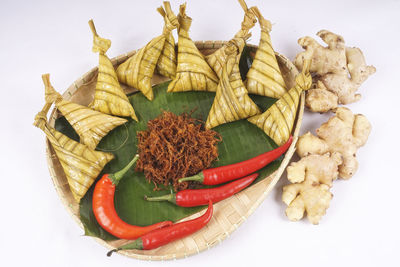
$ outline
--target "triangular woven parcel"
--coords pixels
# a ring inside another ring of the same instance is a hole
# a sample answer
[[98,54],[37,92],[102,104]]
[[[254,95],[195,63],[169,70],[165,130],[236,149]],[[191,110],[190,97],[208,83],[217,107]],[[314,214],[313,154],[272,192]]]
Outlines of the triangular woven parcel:
[[261,29],[261,36],[259,46],[256,52],[252,65],[247,74],[246,88],[250,94],[254,94],[276,98],[279,98],[286,93],[286,86],[277,61],[274,50],[273,50],[270,36],[271,24],[268,20],[264,19],[258,9],[254,7],[254,11],[258,18]]
[[46,103],[50,104],[54,103],[57,108],[65,117],[80,137],[80,141],[85,144],[90,148],[94,150],[103,137],[116,127],[124,124],[128,120],[121,118],[112,116],[91,109],[85,106],[74,103],[63,99],[61,95],[54,89],[49,80],[49,74],[45,74],[42,76],[45,87],[45,95]]
[[111,45],[111,41],[110,40],[99,37],[96,31],[93,21],[91,19],[89,22],[93,35],[93,52],[99,52],[99,57],[98,76],[93,100],[89,105],[90,108],[108,114],[119,116],[130,117],[137,121],[137,118],[134,110],[128,99],[120,85],[114,68],[109,58],[105,54]]
[[35,119],[34,125],[43,130],[51,144],[59,160],[64,171],[73,196],[78,203],[82,198],[98,176],[106,164],[114,158],[113,154],[93,150],[83,144],[77,142],[51,127],[47,124],[45,115],[43,112],[39,112]]
[[175,24],[174,19],[177,19],[173,13],[170,6],[170,2],[164,2],[165,11],[162,7],[157,9],[164,18],[165,23],[163,31],[163,35],[165,36],[165,42],[163,47],[159,58],[156,65],[156,69],[158,73],[173,80],[176,76],[176,61],[175,44],[175,40],[173,36],[171,28],[175,28],[175,26],[171,24],[172,20]]
[[250,117],[260,113],[260,111],[256,104],[250,98],[240,76],[239,63],[240,55],[244,47],[244,39],[240,38],[234,38],[229,43],[229,44],[225,50],[227,54],[227,59],[222,71],[222,76],[218,85],[215,98],[207,119],[206,124],[207,129],[213,128],[221,124],[222,124]]
[[186,3],[180,6],[180,12],[178,16],[179,24],[178,49],[176,78],[168,85],[168,92],[195,91],[211,91],[215,92],[218,84],[218,77],[207,63],[204,57],[197,48],[193,41],[190,39],[188,31],[191,25],[192,19],[186,15],[185,11],[186,7]]
[[121,82],[141,91],[146,98],[150,100],[154,98],[151,81],[157,64],[163,51],[166,40],[172,30],[178,26],[178,21],[176,17],[169,8],[165,11],[170,13],[163,17],[166,23],[163,34],[153,39],[144,47],[138,51],[123,63],[118,66],[117,71],[118,78]]
[[[236,33],[235,38],[242,38],[246,41],[251,35],[249,32],[250,30],[255,24],[257,20],[253,11],[252,12],[253,8],[248,9],[246,4],[243,0],[239,0],[239,1],[245,13],[244,18],[241,24],[241,29]],[[212,68],[220,79],[222,74],[222,69],[226,61],[227,56],[225,52],[227,45],[227,43],[210,55],[206,56],[206,61]]]
[[311,87],[312,83],[312,78],[308,71],[308,66],[305,71],[296,76],[296,85],[288,91],[262,114],[249,118],[248,121],[256,125],[264,131],[268,136],[274,140],[277,145],[281,146],[288,140],[291,134],[296,116],[301,93]]

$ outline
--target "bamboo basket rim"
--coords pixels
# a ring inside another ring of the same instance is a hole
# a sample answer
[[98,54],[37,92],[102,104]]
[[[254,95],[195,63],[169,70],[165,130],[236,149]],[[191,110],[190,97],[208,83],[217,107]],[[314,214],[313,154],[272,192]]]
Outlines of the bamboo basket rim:
[[[196,244],[194,249],[187,251],[178,251],[175,253],[161,253],[157,254],[160,248],[148,251],[135,250],[127,251],[119,251],[118,253],[129,257],[144,260],[169,260],[182,258],[199,253],[212,247],[220,243],[239,227],[255,210],[261,204],[278,181],[286,168],[295,151],[304,111],[305,96],[304,91],[301,96],[294,128],[292,132],[293,140],[291,145],[285,155],[279,168],[273,173],[259,182],[231,197],[213,205],[215,211],[225,204],[234,199],[239,202],[243,202],[240,198],[257,187],[260,192],[256,200],[251,202],[250,207],[246,207],[246,211],[237,219],[236,223],[232,223],[228,229],[220,232],[209,242],[205,242],[201,245]],[[70,189],[65,187],[65,184],[60,184],[60,179],[67,180],[63,177],[63,171],[61,167],[57,165],[58,159],[50,143],[46,137],[46,155],[48,167],[53,184],[65,208],[71,216],[82,229],[84,229],[83,225],[79,217],[79,204],[65,194]],[[92,82],[96,76],[98,67],[94,67],[79,78],[62,94],[65,99],[70,99],[82,87]],[[226,43],[226,41],[196,41],[195,44],[201,50],[216,50]],[[294,77],[299,72],[290,60],[283,55],[276,53],[278,60],[283,62],[288,69],[290,75]],[[110,241],[105,241],[99,238],[91,237],[110,250],[126,242],[122,240]],[[134,50],[110,59],[114,65],[118,65],[138,51]],[[55,120],[58,117],[57,110],[54,106],[50,114],[49,124],[54,126]],[[202,211],[180,220],[182,221],[196,217],[203,213]],[[206,232],[211,227],[207,226],[199,231],[200,232]],[[254,49],[259,47],[255,45],[248,44],[246,45]],[[198,234],[197,232],[183,239],[184,240]],[[171,246],[180,240],[178,240],[165,246]],[[219,223],[212,219],[211,223]]]

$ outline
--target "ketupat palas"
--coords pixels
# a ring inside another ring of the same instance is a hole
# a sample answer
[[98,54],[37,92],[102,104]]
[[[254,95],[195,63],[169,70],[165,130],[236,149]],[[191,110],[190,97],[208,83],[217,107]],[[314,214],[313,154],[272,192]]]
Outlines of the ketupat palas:
[[[251,35],[249,31],[255,24],[257,20],[253,11],[254,7],[248,9],[246,4],[243,0],[239,0],[239,4],[240,3],[245,13],[244,18],[241,24],[241,28],[237,34],[233,38],[242,38],[246,41]],[[221,78],[223,66],[225,65],[226,60],[227,56],[225,52],[226,46],[227,48],[228,43],[227,43],[213,53],[205,57],[207,62],[212,68],[215,72],[219,78]]]
[[233,38],[229,43],[225,50],[227,58],[222,70],[222,76],[219,82],[213,104],[210,110],[206,123],[206,128],[210,129],[222,124],[250,117],[260,113],[260,110],[248,95],[240,75],[239,65],[240,55],[244,47],[245,43],[243,38]]
[[[154,74],[155,68],[165,47],[166,39],[169,37],[172,30],[178,27],[178,21],[176,17],[172,12],[169,6],[169,2],[163,2],[166,7],[165,11],[166,15],[164,16],[165,24],[164,30],[162,34],[152,40],[123,63],[118,66],[117,71],[118,78],[121,82],[141,91],[145,97],[151,101],[154,97],[151,80]],[[163,72],[165,65],[160,65],[161,61],[159,65]],[[164,14],[159,11],[162,15]]]
[[111,45],[111,41],[110,40],[99,37],[94,26],[93,20],[89,20],[89,25],[93,34],[93,46],[92,51],[99,54],[99,59],[98,74],[94,97],[93,101],[89,105],[90,108],[108,114],[119,116],[130,117],[135,120],[138,121],[134,110],[123,90],[120,85],[113,65],[110,60],[105,54]]
[[304,91],[308,90],[311,86],[312,82],[312,78],[308,70],[310,64],[310,60],[306,61],[302,72],[296,76],[295,82],[296,82],[295,86],[288,91],[262,114],[249,118],[248,121],[256,125],[264,131],[269,137],[273,139],[278,146],[283,145],[289,138],[291,134],[296,116],[301,94]]
[[94,150],[103,137],[110,131],[116,127],[123,124],[128,121],[122,118],[116,117],[99,112],[78,104],[63,99],[61,95],[57,92],[55,90],[51,84],[49,78],[49,74],[44,74],[42,77],[45,87],[45,96],[46,104],[50,104],[54,103],[57,108],[65,117],[78,134],[82,143]]
[[168,85],[168,92],[195,91],[210,91],[215,92],[219,81],[218,77],[207,63],[204,57],[197,48],[193,41],[190,38],[188,33],[192,20],[185,12],[186,8],[186,3],[180,6],[180,12],[178,16],[179,23],[178,36],[178,46],[177,65],[176,78]]
[[257,16],[261,29],[261,38],[252,65],[247,74],[246,87],[249,93],[276,98],[282,97],[286,92],[286,86],[282,75],[273,49],[269,32],[271,31],[271,23],[262,16],[258,8],[254,8],[253,11]]
[[173,36],[171,28],[171,23],[168,21],[173,21],[175,16],[172,11],[169,2],[164,2],[165,10],[161,7],[157,9],[160,14],[164,17],[165,25],[163,30],[163,34],[165,37],[165,41],[164,46],[161,53],[156,65],[156,70],[162,75],[169,78],[174,79],[176,76],[176,61],[175,44],[175,40]]
[[87,146],[71,139],[48,125],[46,115],[49,105],[46,105],[44,109],[36,115],[34,125],[43,130],[52,146],[63,168],[70,188],[73,196],[78,203],[88,190],[107,163],[112,160],[114,156],[112,154],[93,150]]

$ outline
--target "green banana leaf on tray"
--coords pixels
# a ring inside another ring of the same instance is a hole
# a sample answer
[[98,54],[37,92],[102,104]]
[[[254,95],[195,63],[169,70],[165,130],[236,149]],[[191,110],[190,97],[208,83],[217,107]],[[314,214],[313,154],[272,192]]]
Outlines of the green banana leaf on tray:
[[[136,132],[145,130],[148,121],[155,118],[164,111],[170,111],[178,115],[184,112],[193,112],[192,117],[205,121],[214,99],[215,93],[205,92],[190,92],[166,93],[168,82],[153,86],[155,96],[153,101],[148,101],[141,92],[128,96],[135,110],[140,122],[130,121],[125,125],[119,126],[102,139],[97,148],[100,150],[111,151],[116,158],[106,165],[99,177],[103,174],[117,171],[126,165],[137,152],[137,143]],[[144,200],[144,195],[157,196],[169,193],[169,189],[154,191],[154,185],[146,180],[143,173],[137,172],[132,168],[121,181],[116,188],[115,199],[115,208],[120,218],[130,224],[142,226],[165,220],[176,221],[200,211],[204,207],[185,208],[177,206],[168,202],[149,202]],[[241,120],[219,126],[213,129],[221,134],[223,141],[218,145],[219,159],[213,163],[212,168],[242,161],[253,157],[278,147],[261,129],[245,120]],[[94,184],[80,202],[80,217],[85,230],[85,235],[97,237],[106,240],[112,240],[117,238],[107,232],[96,222],[91,206]],[[76,140],[80,139],[63,116],[62,117],[56,120],[56,129]],[[259,176],[255,182],[262,180],[277,169],[281,163],[281,157],[258,172]],[[244,50],[241,60],[240,68],[242,77],[244,78],[252,62],[248,48]],[[264,111],[277,100],[266,97],[251,95],[252,100]]]

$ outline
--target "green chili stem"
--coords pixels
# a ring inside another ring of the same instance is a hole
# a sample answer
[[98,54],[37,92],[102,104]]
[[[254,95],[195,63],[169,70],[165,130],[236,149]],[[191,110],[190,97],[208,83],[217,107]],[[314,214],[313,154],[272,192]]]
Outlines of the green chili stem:
[[203,172],[201,172],[195,175],[183,178],[180,178],[178,181],[179,183],[187,181],[197,181],[201,183],[203,183],[204,179],[204,175]]
[[135,156],[124,168],[117,172],[113,174],[110,174],[109,177],[113,183],[113,184],[117,185],[121,179],[122,179],[125,174],[133,165],[139,159],[139,155],[137,153]]
[[176,195],[174,194],[167,194],[169,195],[165,195],[156,197],[149,197],[145,196],[145,200],[150,201],[168,201],[172,203],[176,204]]
[[109,258],[112,254],[113,253],[122,250],[130,250],[137,249],[142,250],[143,248],[143,243],[141,238],[138,238],[132,242],[119,247],[108,252],[107,255]]

